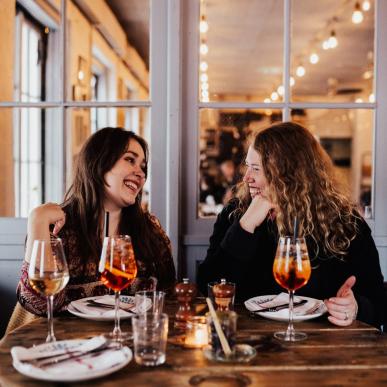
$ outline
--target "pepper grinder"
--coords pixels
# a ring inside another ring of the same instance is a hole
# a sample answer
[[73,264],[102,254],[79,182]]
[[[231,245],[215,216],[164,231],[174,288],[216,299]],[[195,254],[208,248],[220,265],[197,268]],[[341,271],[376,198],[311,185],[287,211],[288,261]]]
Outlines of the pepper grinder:
[[195,316],[195,311],[193,305],[193,301],[197,293],[197,288],[194,283],[190,283],[188,278],[184,278],[182,283],[178,283],[175,287],[175,293],[177,298],[178,304],[178,309],[175,316],[175,327],[181,329],[185,329],[187,320],[191,316]]
[[235,283],[227,282],[226,279],[221,279],[221,282],[213,286],[213,293],[218,310],[223,311],[227,311],[233,308],[235,292]]

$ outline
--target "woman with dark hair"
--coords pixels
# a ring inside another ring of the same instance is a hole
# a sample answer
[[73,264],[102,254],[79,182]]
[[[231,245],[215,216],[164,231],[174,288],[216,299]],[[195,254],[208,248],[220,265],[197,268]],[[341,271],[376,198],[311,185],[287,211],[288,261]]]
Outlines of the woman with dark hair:
[[[66,194],[63,205],[48,203],[36,208],[31,212],[28,222],[28,233],[25,258],[22,268],[22,274],[17,290],[18,301],[28,311],[38,315],[46,315],[46,301],[32,289],[28,282],[28,261],[34,239],[48,239],[51,232],[62,239],[70,273],[70,280],[66,288],[54,298],[54,311],[65,310],[68,303],[79,298],[104,294],[109,292],[99,279],[98,264],[102,245],[105,211],[109,211],[109,235],[126,234],[131,235],[138,268],[138,277],[156,277],[158,289],[168,291],[172,288],[175,282],[175,270],[170,247],[170,243],[157,218],[142,209],[141,204],[142,189],[147,176],[148,148],[145,140],[134,133],[120,128],[107,127],[98,131],[87,140],[79,154],[73,183]],[[132,292],[136,289],[137,281],[132,284]]]
[[198,285],[205,294],[208,282],[224,278],[237,283],[237,298],[246,299],[254,296],[279,293],[283,290],[274,280],[272,268],[279,236],[292,235],[294,218],[299,220],[299,235],[305,236],[312,265],[312,273],[309,282],[296,292],[301,295],[324,299],[330,315],[328,319],[334,324],[344,326],[350,325],[356,318],[379,327],[382,324],[387,310],[387,304],[378,255],[369,227],[359,214],[356,208],[342,192],[336,179],[330,158],[310,132],[298,124],[286,122],[271,126],[257,134],[249,147],[246,159],[246,171],[235,196],[219,215],[215,224],[206,258],[198,269]]

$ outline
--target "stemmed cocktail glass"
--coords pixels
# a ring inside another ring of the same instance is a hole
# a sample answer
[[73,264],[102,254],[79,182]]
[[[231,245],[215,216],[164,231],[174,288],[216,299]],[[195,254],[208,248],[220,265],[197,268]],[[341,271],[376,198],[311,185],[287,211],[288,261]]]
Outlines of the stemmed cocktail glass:
[[120,328],[120,317],[119,312],[120,296],[120,292],[132,284],[137,274],[137,266],[130,236],[126,235],[116,235],[118,236],[105,237],[99,265],[99,270],[101,273],[101,279],[104,285],[115,292],[115,324],[113,332],[109,336],[114,340],[120,342],[127,338],[122,332]]
[[273,335],[278,339],[286,341],[297,341],[305,339],[307,337],[306,333],[295,331],[293,325],[293,306],[294,292],[306,284],[310,278],[311,272],[311,267],[306,244],[304,237],[298,238],[287,236],[285,237],[280,237],[273,266],[273,272],[275,280],[284,288],[288,290],[289,294],[289,322],[287,331],[277,332]]

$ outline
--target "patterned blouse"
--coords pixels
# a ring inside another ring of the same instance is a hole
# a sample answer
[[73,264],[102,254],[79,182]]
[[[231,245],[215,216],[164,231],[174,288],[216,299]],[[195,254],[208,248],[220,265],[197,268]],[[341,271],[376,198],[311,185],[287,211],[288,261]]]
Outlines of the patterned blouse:
[[[91,257],[85,259],[78,250],[77,231],[66,226],[67,222],[58,235],[62,240],[64,250],[70,274],[70,279],[65,289],[63,290],[54,297],[54,312],[61,312],[66,310],[69,303],[74,300],[86,297],[108,294],[109,290],[104,286],[100,280],[100,274],[98,270],[98,259]],[[123,293],[132,294],[143,285],[140,284],[150,281],[144,279],[150,279],[157,283],[157,289],[169,292],[173,289],[175,282],[175,269],[171,252],[171,248],[169,239],[162,228],[158,219],[153,215],[147,213],[146,215],[154,227],[154,237],[159,239],[161,248],[156,260],[150,265],[137,259],[136,259],[138,271],[136,280],[129,288],[124,290]],[[33,290],[28,281],[28,263],[24,261],[21,270],[21,276],[17,288],[17,298],[20,304],[28,311],[36,315],[46,315],[47,307],[47,303],[46,298]]]

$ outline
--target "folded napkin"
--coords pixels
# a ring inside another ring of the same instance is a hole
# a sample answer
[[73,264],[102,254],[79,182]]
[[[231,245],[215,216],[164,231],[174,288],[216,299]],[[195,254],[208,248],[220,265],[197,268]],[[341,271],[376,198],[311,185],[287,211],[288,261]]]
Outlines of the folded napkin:
[[[289,303],[289,294],[282,292],[271,300],[261,303],[257,302],[256,298],[250,299],[245,302],[246,308],[251,311],[258,312],[262,309],[269,308],[274,308],[277,306]],[[314,299],[310,298],[304,305],[298,306],[294,308],[294,316],[300,316],[307,315],[323,307],[324,304],[322,300]],[[266,313],[288,314],[288,308]],[[302,300],[302,297],[294,296],[294,302],[298,302]]]
[[[110,318],[114,318],[115,314],[114,308],[110,309],[105,309],[101,307],[96,306],[88,305],[88,299],[81,299],[73,301],[69,304],[77,311],[89,316],[96,316]],[[126,304],[121,302],[119,311],[120,317],[126,317],[131,316],[134,314],[129,312],[130,311],[135,312],[134,304]],[[98,303],[114,306],[115,302],[113,297],[109,295],[104,295],[106,296],[92,298],[94,301]],[[128,311],[122,310],[124,308],[128,308]]]
[[[38,378],[47,379],[48,374],[59,379],[57,380],[75,380],[87,374],[108,373],[109,369],[117,365],[125,363],[129,361],[131,357],[131,350],[127,347],[106,349],[100,352],[94,353],[88,353],[81,357],[66,360],[61,362],[39,367],[35,366],[33,362],[22,361],[19,355],[27,351],[34,351],[34,348],[13,347],[11,351],[14,367],[20,372],[27,375]],[[53,345],[49,342],[48,347]],[[58,344],[67,342],[57,342]]]

